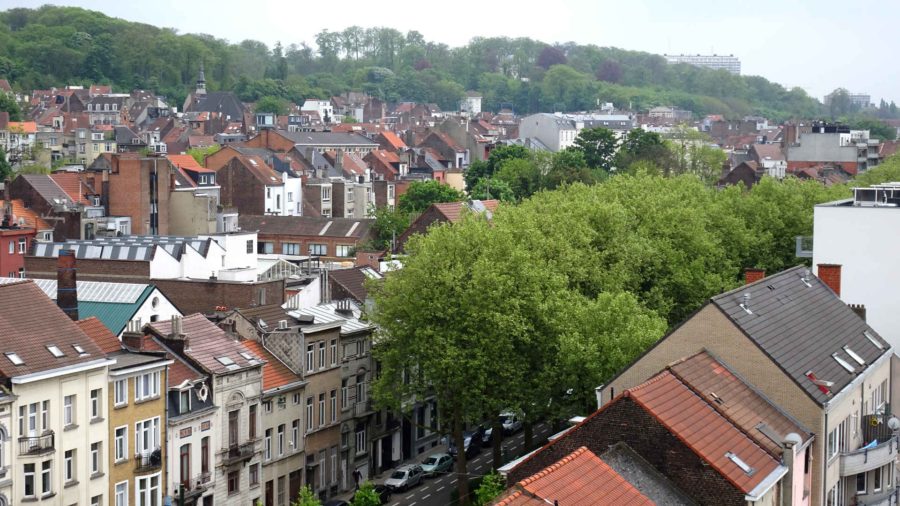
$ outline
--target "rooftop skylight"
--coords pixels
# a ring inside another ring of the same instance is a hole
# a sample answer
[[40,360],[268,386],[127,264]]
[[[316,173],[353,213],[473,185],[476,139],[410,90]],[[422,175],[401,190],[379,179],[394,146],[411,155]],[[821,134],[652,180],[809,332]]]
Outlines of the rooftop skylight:
[[226,356],[221,356],[223,357],[216,357],[216,360],[220,362],[222,365],[226,366],[235,365],[234,361],[230,358]]
[[54,345],[47,345],[46,347],[47,349],[54,357],[59,358],[64,357],[65,355],[60,349],[58,346]]
[[884,346],[867,330],[863,332],[865,337],[874,345],[880,350],[884,350]]
[[855,368],[849,363],[842,358],[836,353],[833,353],[832,356],[835,360],[840,365],[848,372],[852,374],[855,373]]
[[731,452],[726,452],[726,457],[736,464],[743,472],[749,476],[751,476],[755,473],[755,469],[750,466],[736,455],[735,453]]
[[88,354],[81,345],[75,344],[71,345],[75,351],[80,355],[86,355]]
[[8,359],[15,365],[24,365],[24,361],[14,352],[6,352],[5,354]]
[[247,352],[240,352],[240,355],[248,361],[255,360],[255,357],[249,353]]
[[846,345],[842,349],[856,362],[861,366],[865,366],[866,364],[865,360]]

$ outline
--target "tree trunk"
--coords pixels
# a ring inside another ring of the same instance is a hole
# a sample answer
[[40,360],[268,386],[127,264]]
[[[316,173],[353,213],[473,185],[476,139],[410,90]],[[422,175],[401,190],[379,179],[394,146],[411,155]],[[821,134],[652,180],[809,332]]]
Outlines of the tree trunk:
[[526,419],[523,424],[524,426],[524,430],[523,455],[531,451],[533,445],[534,433],[533,435],[534,429],[533,422]]
[[[454,417],[452,431],[452,436],[456,446],[457,450],[456,470],[457,476],[457,489],[459,497],[459,505],[465,505],[469,504],[468,477],[462,423],[459,417]],[[472,444],[477,443],[473,441]]]
[[502,457],[502,444],[504,436],[502,423],[499,416],[494,416],[491,423],[492,431],[493,468],[498,469],[503,466]]

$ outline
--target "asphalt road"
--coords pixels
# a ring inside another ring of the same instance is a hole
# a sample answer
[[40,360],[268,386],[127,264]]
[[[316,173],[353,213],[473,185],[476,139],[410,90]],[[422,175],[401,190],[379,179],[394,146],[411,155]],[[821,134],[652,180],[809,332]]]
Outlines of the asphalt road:
[[[391,506],[439,506],[450,505],[451,495],[456,486],[455,467],[451,473],[433,478],[425,479],[418,485],[409,490],[392,494],[391,500],[387,504]],[[486,474],[491,470],[492,452],[491,447],[484,447],[480,454],[469,460],[467,464],[469,475],[473,477]],[[523,449],[523,432],[521,431],[505,439],[502,446],[505,452],[510,456],[510,460],[520,457]],[[550,435],[550,428],[545,424],[537,424],[534,430],[534,442],[543,444]],[[427,454],[419,456],[419,461],[423,460]]]

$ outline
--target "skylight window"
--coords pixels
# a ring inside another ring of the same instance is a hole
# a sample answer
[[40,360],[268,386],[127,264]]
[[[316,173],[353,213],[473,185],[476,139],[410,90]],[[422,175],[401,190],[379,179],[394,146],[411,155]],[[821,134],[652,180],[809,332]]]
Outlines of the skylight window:
[[884,350],[884,346],[867,330],[863,332],[866,338],[875,346],[880,350]]
[[24,361],[14,352],[6,352],[5,354],[8,359],[15,365],[19,366],[20,365],[24,365]]
[[832,356],[838,364],[842,366],[845,370],[851,374],[855,372],[855,368],[849,363],[842,358],[835,352]]
[[249,361],[255,360],[255,357],[249,353],[247,352],[240,352],[240,355],[244,358]]
[[79,354],[86,354],[86,352],[83,348],[83,347],[77,344],[73,344],[73,349]]
[[216,360],[220,362],[223,365],[227,367],[228,366],[235,365],[234,361],[230,358],[226,356],[221,356],[223,357],[217,357]]
[[866,364],[865,360],[846,345],[842,348],[851,358],[861,366],[865,366]]
[[743,472],[749,476],[751,476],[755,473],[755,469],[753,468],[732,452],[726,452],[726,457],[728,458],[739,467],[740,467]]
[[47,350],[55,357],[58,358],[64,357],[65,355],[60,349],[58,346],[54,345],[50,345],[46,346]]

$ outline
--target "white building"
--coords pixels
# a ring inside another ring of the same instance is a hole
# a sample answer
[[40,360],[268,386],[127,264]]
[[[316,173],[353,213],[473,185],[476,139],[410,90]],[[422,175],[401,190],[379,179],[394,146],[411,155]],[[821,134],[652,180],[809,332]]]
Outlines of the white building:
[[813,264],[841,264],[841,299],[850,304],[861,304],[865,306],[867,322],[874,328],[894,347],[900,346],[900,314],[897,310],[896,300],[900,300],[900,271],[897,267],[897,252],[900,248],[900,237],[895,233],[900,227],[900,183],[891,183],[874,187],[854,189],[854,198],[818,205],[814,209]]
[[482,94],[475,91],[467,91],[465,97],[460,102],[460,111],[465,115],[472,117],[476,116],[482,112]]
[[302,111],[316,111],[324,123],[339,123],[341,118],[335,118],[333,105],[330,100],[306,99],[302,107]]
[[538,113],[522,118],[519,127],[519,139],[535,139],[548,148],[553,153],[573,146],[578,134],[582,129],[602,127],[611,130],[619,137],[636,127],[633,118],[627,115],[619,115],[588,113],[554,113]]
[[736,75],[741,74],[741,64],[740,59],[731,55],[700,55],[702,54],[690,55],[681,54],[679,55],[663,55],[670,64],[684,63],[697,66],[714,69],[722,69]]
[[[264,206],[267,215],[290,216],[302,216],[302,178],[289,177],[286,172],[277,173],[279,172],[271,171],[277,174],[277,180],[270,180],[265,184]],[[254,162],[251,158],[250,163]]]

